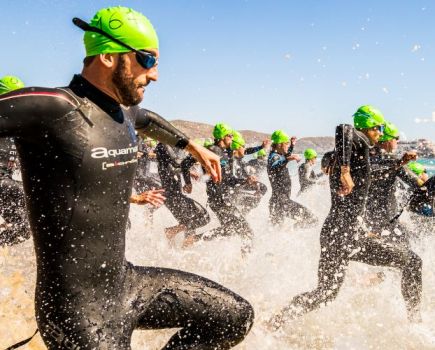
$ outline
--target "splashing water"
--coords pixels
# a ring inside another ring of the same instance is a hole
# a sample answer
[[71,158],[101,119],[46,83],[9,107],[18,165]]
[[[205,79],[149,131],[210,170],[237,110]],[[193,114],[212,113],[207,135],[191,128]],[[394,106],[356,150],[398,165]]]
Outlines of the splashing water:
[[[336,300],[326,307],[308,314],[291,322],[278,332],[272,334],[263,323],[298,293],[314,289],[317,281],[317,266],[320,248],[319,243],[320,226],[310,229],[293,229],[291,220],[286,222],[285,228],[276,230],[267,222],[269,191],[258,208],[254,209],[247,217],[255,233],[254,249],[249,256],[242,258],[240,251],[241,242],[238,237],[226,238],[209,242],[200,242],[188,249],[181,249],[181,236],[176,243],[176,247],[170,247],[162,230],[176,222],[165,207],[154,213],[153,224],[146,218],[143,207],[132,205],[130,216],[133,225],[127,234],[127,259],[138,265],[169,267],[196,273],[220,283],[238,293],[253,304],[256,314],[255,324],[244,342],[237,346],[237,350],[294,349],[353,349],[357,350],[368,349],[434,349],[435,345],[431,344],[418,333],[413,332],[406,318],[405,306],[400,291],[400,272],[393,269],[370,266],[358,263],[350,264],[345,282]],[[33,244],[30,240],[19,245],[0,249],[0,348],[4,348],[31,335],[36,327],[33,302],[36,269]],[[435,329],[435,275],[433,271],[435,255],[434,225],[431,226],[432,235],[420,235],[413,243],[413,249],[423,258],[423,297],[422,304],[423,328],[428,330]],[[329,190],[325,183],[316,186],[313,190],[296,199],[317,214],[321,224],[329,209]],[[137,331],[133,334],[132,349],[159,350],[175,330],[153,331]],[[194,186],[193,197],[205,206],[206,198],[204,184]],[[386,276],[385,280],[375,285],[368,280],[369,272],[384,271]],[[46,349],[38,336],[22,349]],[[294,176],[293,195],[298,191],[297,180]],[[218,226],[215,217],[206,229]],[[411,224],[410,216],[405,216],[405,223]]]

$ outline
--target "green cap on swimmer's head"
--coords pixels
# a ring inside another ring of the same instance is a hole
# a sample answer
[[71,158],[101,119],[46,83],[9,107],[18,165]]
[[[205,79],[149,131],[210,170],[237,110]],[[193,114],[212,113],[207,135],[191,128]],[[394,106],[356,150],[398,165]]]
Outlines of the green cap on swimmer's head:
[[219,123],[215,125],[213,131],[213,137],[218,140],[220,140],[224,138],[225,136],[234,134],[233,133],[233,131],[229,125],[223,123]]
[[391,123],[386,121],[385,123],[385,127],[383,133],[383,135],[379,138],[379,142],[385,142],[390,141],[394,139],[398,139],[400,135],[398,128],[393,124]]
[[422,164],[415,162],[411,162],[409,163],[408,163],[407,167],[418,176],[419,176],[423,173],[424,173],[426,169],[425,168]]
[[290,137],[282,130],[277,130],[275,131],[274,131],[271,137],[272,142],[275,144],[285,143],[290,141]]
[[259,158],[266,157],[267,155],[265,150],[263,149],[259,150],[254,156],[255,158]]
[[[116,7],[111,7],[99,10],[89,24],[100,29],[137,50],[159,49],[159,44],[158,37],[151,22],[142,14],[130,8],[118,6]],[[84,40],[87,57],[108,53],[121,53],[130,52],[128,49],[114,42],[110,39],[104,36],[94,32],[86,31],[84,35]]]
[[309,148],[304,151],[304,156],[306,160],[313,160],[311,159],[317,158],[317,153],[314,149],[310,148]]
[[18,78],[14,76],[5,76],[0,79],[0,95],[3,94],[7,93],[11,91],[19,89],[24,88],[24,83]]
[[357,129],[369,129],[381,125],[385,125],[385,120],[383,114],[377,109],[372,106],[368,105],[364,105],[357,110],[353,116],[354,118],[354,127]]
[[240,148],[245,146],[246,143],[242,135],[237,131],[233,131],[233,137],[231,146],[231,150],[235,150],[240,149]]

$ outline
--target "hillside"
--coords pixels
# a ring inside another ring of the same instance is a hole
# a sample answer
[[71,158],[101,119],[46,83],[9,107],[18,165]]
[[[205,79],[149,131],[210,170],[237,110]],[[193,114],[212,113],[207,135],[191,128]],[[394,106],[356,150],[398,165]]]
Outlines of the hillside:
[[[175,120],[170,122],[189,136],[194,139],[201,139],[210,138],[212,134],[213,126],[205,123],[180,120]],[[308,137],[299,139],[296,146],[295,151],[301,154],[305,148],[315,148],[320,154],[333,149],[334,145],[334,137],[326,137]],[[252,145],[260,143],[265,139],[270,138],[270,134],[249,130],[239,130],[242,134],[249,145]]]

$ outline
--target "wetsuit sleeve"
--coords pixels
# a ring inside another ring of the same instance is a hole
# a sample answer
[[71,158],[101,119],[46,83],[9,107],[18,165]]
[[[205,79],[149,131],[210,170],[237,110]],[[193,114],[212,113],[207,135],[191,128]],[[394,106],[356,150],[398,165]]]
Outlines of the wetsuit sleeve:
[[416,175],[410,170],[402,166],[398,171],[398,172],[397,176],[406,184],[410,186],[413,191],[417,190],[419,188],[418,181],[418,176]]
[[270,164],[270,169],[276,170],[280,168],[285,167],[287,166],[288,162],[287,158],[279,155],[278,154],[274,154],[269,160]]
[[48,130],[53,119],[61,118],[75,107],[75,102],[70,99],[66,94],[57,89],[29,88],[14,91],[0,96],[0,137],[5,137],[30,136],[38,134],[42,130]]
[[354,135],[356,130],[350,125],[346,124],[342,124],[337,126],[335,136],[335,147],[336,151],[335,153],[337,162],[341,166],[350,166],[350,162],[352,154],[352,147]]
[[192,166],[196,163],[196,160],[190,155],[183,159],[183,160],[181,163],[181,168],[182,174],[185,184],[190,185],[191,183],[191,179],[190,170]]
[[170,146],[179,148],[184,149],[187,145],[190,139],[183,133],[162,117],[156,113],[145,109],[138,109],[136,113],[136,124],[135,126],[138,131],[142,132],[146,135],[159,141]]
[[262,149],[263,149],[263,146],[261,145],[259,146],[246,148],[245,150],[245,154],[247,155],[256,153]]

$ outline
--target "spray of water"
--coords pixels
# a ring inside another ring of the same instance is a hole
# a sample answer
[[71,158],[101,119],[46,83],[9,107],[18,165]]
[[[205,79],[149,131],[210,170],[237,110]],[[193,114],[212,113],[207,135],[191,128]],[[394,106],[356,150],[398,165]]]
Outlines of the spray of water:
[[[199,243],[188,249],[181,249],[181,236],[176,243],[176,247],[170,247],[163,233],[165,227],[176,223],[165,207],[155,212],[153,222],[147,221],[143,207],[132,206],[130,217],[133,225],[127,234],[127,258],[134,264],[175,268],[195,273],[216,281],[240,294],[253,304],[256,314],[255,324],[245,341],[235,348],[240,350],[295,349],[356,349],[395,349],[435,349],[433,345],[418,333],[414,332],[407,321],[404,303],[400,293],[400,273],[393,269],[371,267],[357,263],[350,264],[346,280],[336,300],[326,307],[291,322],[278,332],[272,333],[264,326],[264,322],[289,301],[295,294],[313,289],[316,285],[320,226],[310,229],[294,229],[291,221],[287,221],[283,229],[275,230],[268,222],[268,195],[247,217],[255,233],[255,242],[253,252],[243,259],[240,253],[241,240],[237,237]],[[35,260],[32,240],[22,244],[0,250],[0,348],[4,348],[32,334],[35,327],[33,303],[35,276]],[[429,228],[432,234],[419,235],[412,248],[423,258],[423,327],[435,330],[435,275],[433,271],[435,260],[435,250],[434,227]],[[329,208],[329,193],[326,183],[296,199],[319,215],[320,223],[325,218]],[[174,330],[154,331],[137,331],[133,334],[132,349],[161,349]],[[205,206],[206,200],[204,184],[198,184],[192,196]],[[369,272],[385,271],[386,277],[382,283],[373,283],[368,279]],[[23,349],[45,349],[41,339],[37,337]],[[218,225],[214,217],[206,230]],[[298,189],[297,179],[294,178],[294,195]],[[406,223],[411,224],[411,217],[405,216]]]

